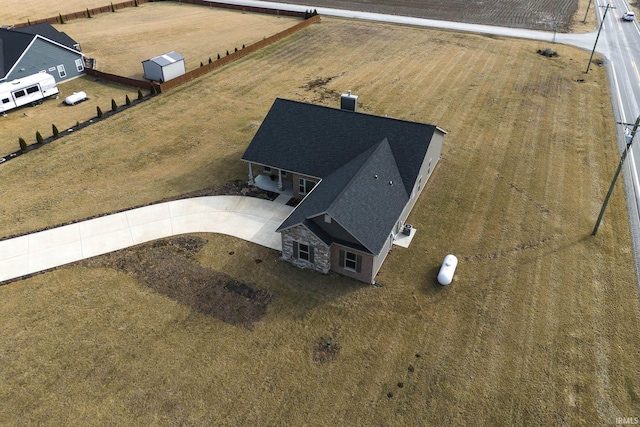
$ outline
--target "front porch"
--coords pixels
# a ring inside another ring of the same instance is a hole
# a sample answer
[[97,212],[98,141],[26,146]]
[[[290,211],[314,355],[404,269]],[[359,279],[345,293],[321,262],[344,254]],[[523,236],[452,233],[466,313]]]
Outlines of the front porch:
[[293,198],[293,192],[292,183],[287,181],[282,181],[282,189],[278,189],[278,179],[272,180],[270,175],[260,174],[253,179],[253,185],[261,189],[286,195]]

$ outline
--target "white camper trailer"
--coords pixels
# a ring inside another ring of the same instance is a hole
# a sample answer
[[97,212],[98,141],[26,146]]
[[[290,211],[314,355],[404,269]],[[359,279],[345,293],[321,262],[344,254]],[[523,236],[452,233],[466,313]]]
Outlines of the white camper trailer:
[[0,83],[0,113],[25,105],[35,103],[45,98],[59,93],[54,77],[46,73],[38,73],[8,82]]

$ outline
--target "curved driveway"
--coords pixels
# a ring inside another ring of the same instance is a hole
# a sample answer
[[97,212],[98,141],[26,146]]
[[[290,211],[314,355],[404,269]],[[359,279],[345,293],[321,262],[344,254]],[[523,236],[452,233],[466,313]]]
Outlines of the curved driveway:
[[185,233],[206,232],[226,234],[274,249],[281,250],[281,237],[275,230],[294,208],[284,204],[289,197],[284,196],[273,201],[241,196],[209,196],[161,203],[84,221],[10,239],[0,242],[0,282],[26,275],[157,239]]

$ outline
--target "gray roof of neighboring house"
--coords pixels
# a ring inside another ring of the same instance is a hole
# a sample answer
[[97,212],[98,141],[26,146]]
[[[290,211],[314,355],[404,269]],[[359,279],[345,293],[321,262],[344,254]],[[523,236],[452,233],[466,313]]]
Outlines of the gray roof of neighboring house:
[[0,78],[4,78],[37,35],[65,46],[71,49],[77,50],[72,46],[77,43],[64,33],[59,32],[49,24],[44,23],[13,29],[0,29]]
[[[436,126],[387,118],[281,99],[276,100],[243,156],[243,160],[323,179],[280,226],[279,231],[302,223],[312,230],[316,229],[310,218],[327,213],[370,252],[376,254],[380,252],[408,200],[417,178]],[[326,235],[320,237],[328,243]]]
[[75,50],[78,43],[64,32],[61,32],[56,29],[49,23],[40,23],[23,27],[15,28],[11,30],[17,32],[34,35],[39,35]]
[[4,78],[14,65],[34,38],[34,36],[9,30],[0,29],[0,78]]
[[165,66],[179,61],[184,60],[184,56],[181,55],[174,51],[168,53],[151,58],[142,62],[144,63],[150,61],[155,63],[161,66]]

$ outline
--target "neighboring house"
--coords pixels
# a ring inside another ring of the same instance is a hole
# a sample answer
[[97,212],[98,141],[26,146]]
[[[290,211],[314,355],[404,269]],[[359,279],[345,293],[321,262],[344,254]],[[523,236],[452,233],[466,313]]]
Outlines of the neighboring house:
[[276,99],[258,131],[241,159],[249,164],[249,182],[254,183],[257,176],[266,175],[282,190],[290,190],[294,197],[302,200],[291,214],[278,228],[282,239],[282,258],[297,266],[314,269],[323,273],[330,270],[373,284],[377,273],[440,157],[443,137],[446,132],[435,126],[348,111],[281,99]]
[[147,60],[142,62],[144,73],[144,78],[150,80],[163,83],[186,73],[184,58],[185,57],[173,51]]
[[57,30],[48,23],[43,23],[23,27],[8,29],[4,28],[0,29],[0,81],[11,81],[41,72],[47,72],[59,82],[76,77],[84,73],[83,55],[77,42],[64,33]]

